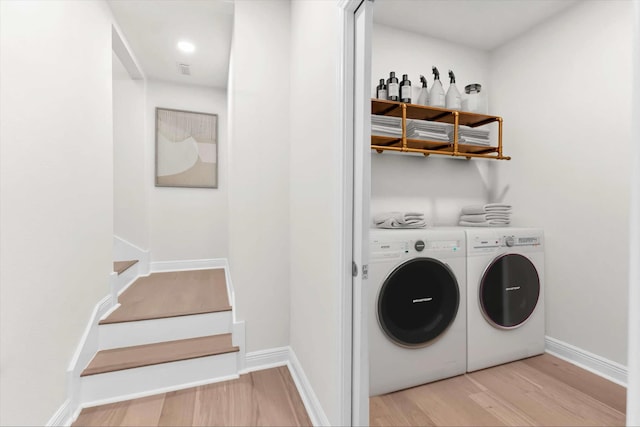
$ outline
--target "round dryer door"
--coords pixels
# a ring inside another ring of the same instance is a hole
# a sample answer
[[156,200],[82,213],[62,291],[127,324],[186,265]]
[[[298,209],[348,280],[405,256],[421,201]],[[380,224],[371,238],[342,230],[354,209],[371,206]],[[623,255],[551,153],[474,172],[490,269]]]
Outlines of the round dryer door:
[[408,261],[396,268],[387,278],[383,284],[379,293],[377,306],[379,323],[389,338],[401,346],[416,347],[426,345],[445,331],[455,318],[458,310],[460,295],[457,282],[451,270],[442,262],[428,258],[417,258]]
[[536,308],[540,292],[540,282],[536,268],[527,257],[517,254],[507,254],[495,259],[486,270],[481,280],[479,295],[481,308],[486,319],[495,326],[502,328],[514,328],[525,322]]

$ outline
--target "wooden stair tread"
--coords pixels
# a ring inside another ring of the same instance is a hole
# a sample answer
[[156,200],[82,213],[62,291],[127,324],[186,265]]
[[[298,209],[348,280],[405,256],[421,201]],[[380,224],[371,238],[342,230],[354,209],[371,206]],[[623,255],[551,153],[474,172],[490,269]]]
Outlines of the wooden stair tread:
[[99,351],[80,375],[86,376],[165,363],[240,351],[238,347],[232,345],[231,334],[216,335],[157,343]]
[[113,270],[119,275],[138,262],[138,260],[126,260],[124,261],[114,261],[113,264]]
[[231,310],[228,297],[224,269],[215,269],[154,273],[146,277],[140,277],[118,297],[120,306],[99,323],[105,324],[154,319],[198,314],[211,313]]

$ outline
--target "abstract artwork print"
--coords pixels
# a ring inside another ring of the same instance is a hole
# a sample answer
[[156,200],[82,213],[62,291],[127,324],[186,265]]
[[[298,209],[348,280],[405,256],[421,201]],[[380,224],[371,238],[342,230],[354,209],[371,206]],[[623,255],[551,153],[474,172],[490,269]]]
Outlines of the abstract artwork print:
[[160,187],[182,187],[217,188],[217,115],[213,114],[193,112],[160,108],[156,108],[156,173],[155,186]]

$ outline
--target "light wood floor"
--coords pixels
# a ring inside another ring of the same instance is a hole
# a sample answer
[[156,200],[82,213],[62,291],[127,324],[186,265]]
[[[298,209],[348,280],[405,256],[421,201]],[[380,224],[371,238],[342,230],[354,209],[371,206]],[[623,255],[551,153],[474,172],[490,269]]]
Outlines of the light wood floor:
[[250,373],[242,376],[237,380],[229,381],[123,402],[84,409],[73,426],[213,426],[309,426],[311,423],[287,367],[280,367]]
[[156,273],[138,279],[117,298],[121,306],[99,323],[103,324],[171,317],[231,310],[227,293],[225,277],[223,269],[199,270]]
[[547,426],[625,426],[626,392],[624,388],[550,355],[545,354],[535,357],[397,392],[370,398],[370,425],[375,426]]

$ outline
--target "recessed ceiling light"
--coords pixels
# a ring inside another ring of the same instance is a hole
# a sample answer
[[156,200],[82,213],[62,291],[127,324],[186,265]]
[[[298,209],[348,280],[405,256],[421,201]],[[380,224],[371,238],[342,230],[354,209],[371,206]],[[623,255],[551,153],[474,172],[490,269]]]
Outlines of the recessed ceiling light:
[[191,43],[187,41],[180,41],[177,45],[178,49],[185,53],[191,53],[195,51],[195,46]]

